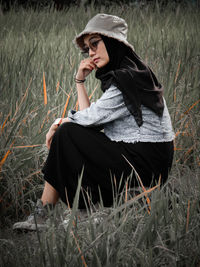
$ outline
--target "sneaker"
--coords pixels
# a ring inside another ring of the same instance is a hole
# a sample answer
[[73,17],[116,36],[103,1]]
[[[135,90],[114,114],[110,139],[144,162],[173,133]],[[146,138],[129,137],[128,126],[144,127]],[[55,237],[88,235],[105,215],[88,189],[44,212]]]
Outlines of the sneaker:
[[[105,212],[103,213],[98,211],[90,213],[89,213],[85,210],[79,210],[76,212],[75,219],[76,223],[83,225],[85,224],[89,224],[89,222],[90,222],[97,225],[103,222],[104,219],[106,214]],[[66,230],[67,230],[67,228],[71,219],[71,213],[68,209],[63,215],[62,221],[59,225],[60,229],[63,228]]]
[[39,199],[38,199],[35,207],[34,212],[29,215],[26,221],[20,222],[15,223],[13,226],[13,230],[26,231],[33,231],[40,230],[38,231],[45,230],[47,227],[48,211],[48,207],[47,205],[43,206],[42,201]]

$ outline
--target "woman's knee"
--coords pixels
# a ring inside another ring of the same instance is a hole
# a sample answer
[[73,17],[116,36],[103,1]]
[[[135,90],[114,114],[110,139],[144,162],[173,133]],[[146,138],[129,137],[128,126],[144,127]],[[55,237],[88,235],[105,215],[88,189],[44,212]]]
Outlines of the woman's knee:
[[58,136],[69,135],[73,134],[73,132],[78,130],[80,127],[81,126],[77,124],[72,122],[66,122],[60,125],[55,133],[55,136]]

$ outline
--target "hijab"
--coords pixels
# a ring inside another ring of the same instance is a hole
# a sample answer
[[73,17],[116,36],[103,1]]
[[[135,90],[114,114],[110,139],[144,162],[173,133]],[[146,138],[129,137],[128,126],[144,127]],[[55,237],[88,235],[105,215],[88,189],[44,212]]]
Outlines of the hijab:
[[141,104],[155,112],[158,116],[162,116],[164,107],[163,100],[163,88],[152,71],[137,55],[133,50],[121,42],[115,39],[101,35],[101,37],[105,45],[107,52],[109,56],[109,63],[104,66],[96,71],[96,78],[101,81],[101,88],[104,93],[112,84],[116,86],[122,93],[125,104],[130,112],[134,117],[139,127],[143,124]]

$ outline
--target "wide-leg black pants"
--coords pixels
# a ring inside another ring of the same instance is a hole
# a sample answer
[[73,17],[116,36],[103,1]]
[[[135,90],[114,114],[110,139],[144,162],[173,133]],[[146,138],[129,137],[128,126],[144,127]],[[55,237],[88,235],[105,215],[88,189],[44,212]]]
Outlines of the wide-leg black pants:
[[[162,182],[165,182],[172,164],[173,154],[173,142],[153,143],[147,143],[141,142],[132,144],[132,143],[119,142],[111,141],[106,135],[95,128],[84,127],[74,123],[64,123],[59,127],[54,136],[52,142],[48,157],[42,170],[44,174],[44,179],[54,187],[58,191],[59,195],[63,202],[68,203],[72,206],[78,183],[78,178],[84,166],[84,171],[82,181],[82,191],[88,191],[94,204],[99,201],[99,189],[105,206],[111,205],[113,200],[113,190],[112,179],[114,176],[117,185],[121,179],[123,185],[132,171],[131,165],[125,160],[124,155],[135,168],[145,186],[149,186],[157,181],[161,173]],[[85,208],[85,203],[82,193],[79,200],[79,208]],[[133,173],[132,184],[139,185]]]

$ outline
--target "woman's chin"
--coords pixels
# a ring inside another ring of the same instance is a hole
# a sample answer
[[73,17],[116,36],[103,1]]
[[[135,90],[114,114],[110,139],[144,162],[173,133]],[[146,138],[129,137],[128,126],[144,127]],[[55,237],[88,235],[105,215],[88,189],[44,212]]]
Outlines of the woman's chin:
[[95,64],[97,69],[103,67],[101,65],[103,64],[97,63]]
[[97,70],[98,69],[104,67],[106,64],[103,62],[100,62],[96,63]]

